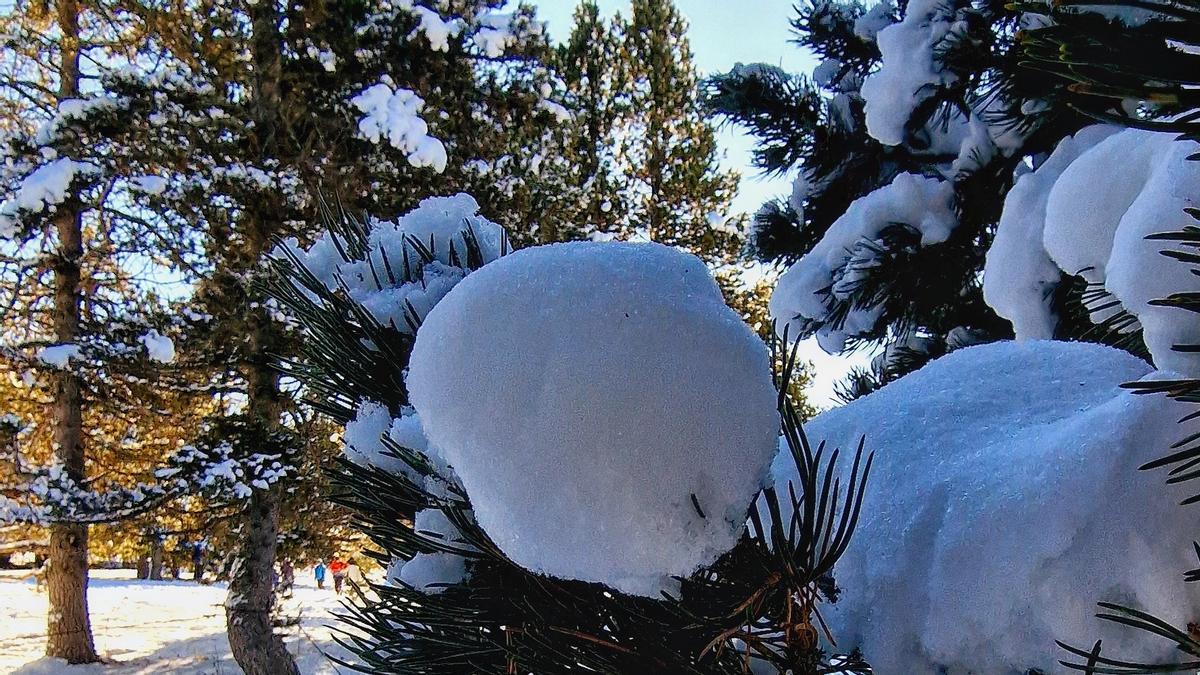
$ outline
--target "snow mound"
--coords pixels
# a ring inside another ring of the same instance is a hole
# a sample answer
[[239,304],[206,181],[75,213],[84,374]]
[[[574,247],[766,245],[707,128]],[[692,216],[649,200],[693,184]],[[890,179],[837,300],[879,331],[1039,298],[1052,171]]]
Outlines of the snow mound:
[[[1179,626],[1200,617],[1200,588],[1182,583],[1182,573],[1193,566],[1194,517],[1162,483],[1162,477],[1138,471],[1137,466],[1162,454],[1189,430],[1176,422],[1188,409],[1161,396],[1140,396],[1118,388],[1120,383],[1148,376],[1149,366],[1122,351],[1093,344],[1025,340],[962,348],[848,405],[823,413],[805,426],[810,441],[849,450],[864,435],[876,458],[858,531],[835,573],[842,599],[823,610],[842,649],[859,646],[880,673],[980,673],[1058,671],[1056,639],[1087,647],[1103,637],[1106,653],[1134,658],[1164,655],[1149,652],[1163,643],[1094,619],[1095,601],[1115,601],[1152,611]],[[772,467],[778,490],[797,477],[792,457],[782,452]]]
[[792,338],[810,334],[815,325],[818,343],[828,353],[842,352],[847,338],[870,331],[878,319],[880,307],[851,307],[843,322],[829,322],[831,300],[846,300],[854,293],[856,286],[878,263],[879,239],[886,229],[901,225],[915,230],[920,235],[920,246],[944,242],[958,223],[954,208],[953,183],[902,172],[889,184],[854,201],[843,215],[834,222],[814,248],[781,275],[769,304],[770,315],[776,320],[781,335],[786,326]]
[[467,277],[432,310],[418,333],[407,378],[410,396],[429,438],[456,472],[471,499],[477,521],[501,549],[517,563],[539,574],[603,583],[626,593],[650,596],[678,587],[669,577],[689,575],[733,546],[743,529],[746,511],[764,481],[779,429],[766,347],[724,302],[718,288],[700,259],[659,244],[578,242],[525,249],[491,263]]

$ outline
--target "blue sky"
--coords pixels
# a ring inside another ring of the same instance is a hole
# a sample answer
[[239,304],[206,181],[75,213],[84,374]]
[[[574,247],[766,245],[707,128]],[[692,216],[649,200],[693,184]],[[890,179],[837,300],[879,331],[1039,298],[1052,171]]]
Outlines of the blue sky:
[[[727,71],[736,63],[764,62],[779,66],[789,72],[810,73],[817,63],[816,59],[793,43],[789,21],[795,14],[790,0],[676,0],[676,5],[690,23],[689,37],[697,68],[704,74]],[[721,129],[719,139],[724,153],[723,166],[740,172],[742,176],[738,195],[733,202],[734,212],[753,213],[765,200],[790,193],[790,177],[763,178],[750,164],[750,152],[754,145],[753,140],[729,125]],[[847,356],[826,355],[811,339],[801,346],[801,357],[812,364],[814,379],[808,391],[811,401],[824,408],[834,404],[833,385],[844,377],[851,366],[867,364],[870,354],[860,353]],[[560,42],[568,34],[576,0],[534,0],[540,17],[547,22],[551,38]],[[629,0],[597,0],[602,11],[610,15],[617,11],[628,14]]]

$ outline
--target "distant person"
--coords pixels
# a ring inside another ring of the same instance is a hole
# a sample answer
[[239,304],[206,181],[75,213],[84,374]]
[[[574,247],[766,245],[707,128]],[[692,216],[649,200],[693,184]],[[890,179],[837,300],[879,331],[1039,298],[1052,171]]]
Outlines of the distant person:
[[334,583],[334,589],[336,594],[340,595],[348,569],[348,564],[336,556],[331,559],[329,566],[329,570],[332,575]]
[[285,597],[292,597],[294,584],[295,580],[294,575],[294,568],[290,560],[285,559],[281,564],[280,575],[280,593]]
[[326,567],[323,560],[319,560],[314,569],[314,574],[318,589],[323,589],[326,575]]
[[363,579],[360,568],[352,557],[348,562],[347,572],[346,577],[349,582],[354,585],[362,585]]
[[193,580],[198,581],[202,580],[203,568],[203,545],[199,542],[195,542],[191,548],[191,557],[193,569]]

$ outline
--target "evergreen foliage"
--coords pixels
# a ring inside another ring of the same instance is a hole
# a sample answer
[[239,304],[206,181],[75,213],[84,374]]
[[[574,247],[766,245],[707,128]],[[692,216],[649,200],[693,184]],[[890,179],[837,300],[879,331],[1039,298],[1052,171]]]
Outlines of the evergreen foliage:
[[[831,644],[821,627],[818,604],[837,599],[831,570],[848,543],[862,505],[871,459],[859,446],[848,471],[839,467],[839,452],[810,447],[801,427],[799,410],[786,391],[797,361],[795,351],[784,351],[776,359],[783,364],[777,380],[782,429],[803,481],[784,496],[769,489],[762,494],[767,520],[750,510],[751,526],[735,549],[682,583],[680,596],[651,599],[627,596],[599,585],[537,576],[508,559],[474,521],[469,497],[419,450],[400,446],[386,434],[381,439],[404,468],[393,472],[344,461],[334,479],[339,489],[337,501],[353,510],[356,523],[380,549],[374,556],[386,565],[424,554],[443,554],[466,559],[468,578],[420,590],[396,578],[362,591],[344,618],[351,627],[342,640],[360,659],[355,666],[369,672],[426,673],[509,672],[566,672],[745,673],[753,662],[782,673],[869,672],[857,656],[829,657],[824,650]],[[411,348],[411,335],[376,322],[341,289],[329,291],[293,254],[274,258],[271,294],[309,328],[304,364],[284,363],[317,398],[335,390],[346,403],[350,392],[386,402],[394,415],[409,401],[399,377]],[[453,539],[415,527],[414,512],[439,510],[460,534]],[[335,213],[330,232],[350,233],[349,249],[363,230],[351,218]],[[473,269],[481,259],[470,236],[459,259]],[[386,382],[366,373],[381,369],[396,376]],[[346,419],[351,408],[338,402],[335,413]],[[420,275],[391,281],[396,284],[418,281]]]
[[[850,312],[878,308],[873,326],[854,330],[844,348],[851,350],[870,345],[884,349],[869,370],[854,374],[843,386],[844,397],[859,396],[956,347],[1011,337],[1011,327],[982,300],[981,271],[1006,194],[1023,164],[1048,154],[1060,139],[1092,121],[1069,104],[1065,85],[1052,74],[1022,67],[1025,56],[1019,37],[1037,21],[1014,5],[957,1],[866,5],[817,0],[800,4],[792,22],[797,44],[812,51],[821,60],[811,77],[790,74],[767,64],[740,65],[703,83],[707,108],[758,138],[755,165],[768,174],[794,176],[791,198],[768,201],[755,216],[749,243],[751,254],[765,262],[792,264],[813,249],[853,201],[881,189],[903,172],[936,178],[953,184],[958,224],[945,242],[917,245],[913,230],[901,226],[859,246],[873,251],[869,264],[855,267],[856,284],[827,297],[828,318],[808,325],[806,335],[828,328],[841,330]],[[909,11],[922,13],[912,19],[913,26],[932,25],[928,55],[913,46],[911,63],[892,63],[889,78],[929,69],[928,81],[911,92],[910,100],[865,100],[863,82],[886,66],[877,40],[880,29],[902,22]],[[1068,283],[1054,303],[1060,317],[1059,336],[1115,342],[1107,331],[1090,330],[1072,319],[1084,288]],[[906,116],[901,141],[884,144],[868,131],[868,107],[885,110]]]

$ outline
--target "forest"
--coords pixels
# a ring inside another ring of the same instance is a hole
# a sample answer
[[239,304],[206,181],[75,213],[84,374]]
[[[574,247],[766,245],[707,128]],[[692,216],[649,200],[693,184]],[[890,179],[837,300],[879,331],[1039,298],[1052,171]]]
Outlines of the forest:
[[1195,518],[1200,457],[1200,10],[1198,0],[808,0],[728,6],[696,0],[20,0],[0,5],[0,669],[24,675],[484,673],[1015,675],[1200,671],[1200,547]]

